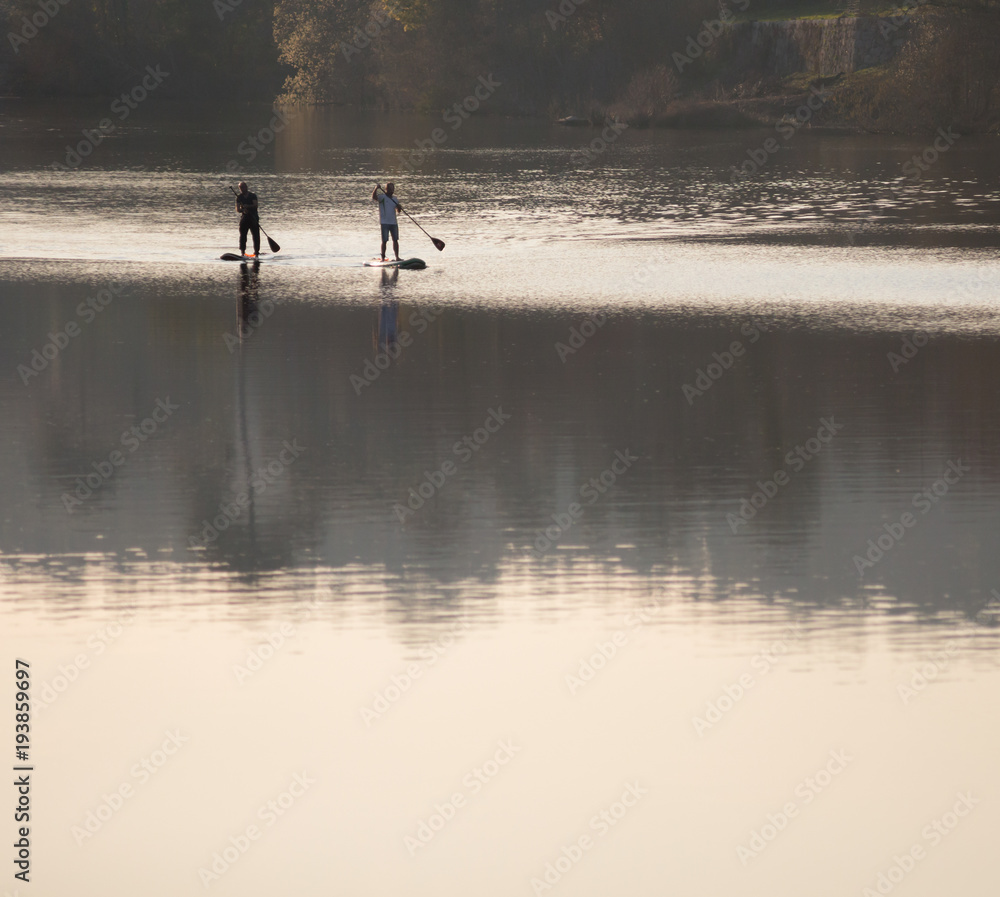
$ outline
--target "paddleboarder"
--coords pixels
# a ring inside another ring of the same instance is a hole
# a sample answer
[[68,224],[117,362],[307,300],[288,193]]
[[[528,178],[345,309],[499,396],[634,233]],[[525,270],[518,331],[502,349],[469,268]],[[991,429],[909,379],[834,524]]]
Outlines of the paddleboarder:
[[[383,192],[380,184],[373,189],[372,200],[379,203],[380,211],[381,240],[380,261],[386,261],[386,248],[389,236],[391,235],[396,262],[400,260],[398,234],[397,210],[404,211],[402,206],[394,197],[394,183],[388,182]],[[378,195],[382,190],[382,196]]]
[[248,230],[252,234],[254,251],[253,257],[258,257],[260,253],[260,227],[258,211],[258,198],[256,194],[249,191],[246,182],[241,181],[238,186],[240,191],[236,198],[236,210],[240,215],[239,229],[240,233],[240,253],[245,255]]

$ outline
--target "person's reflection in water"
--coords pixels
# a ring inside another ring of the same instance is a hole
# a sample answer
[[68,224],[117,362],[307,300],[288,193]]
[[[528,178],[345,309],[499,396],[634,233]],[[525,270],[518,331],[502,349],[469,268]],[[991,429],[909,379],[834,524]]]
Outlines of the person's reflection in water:
[[257,568],[259,559],[256,528],[256,516],[254,499],[255,489],[249,487],[255,466],[252,453],[252,440],[248,420],[248,401],[246,393],[246,360],[242,350],[244,341],[262,321],[258,305],[260,261],[255,260],[251,263],[240,263],[240,289],[237,331],[239,335],[239,350],[237,364],[237,405],[238,437],[237,456],[241,459],[236,468],[238,475],[232,488],[235,495],[246,494],[249,500],[247,508],[246,525],[247,546],[245,550],[229,549],[238,553],[231,555],[245,572],[251,572]]
[[[240,293],[239,316],[237,331],[240,335],[240,341],[242,342],[244,334],[248,332],[248,319],[253,312],[258,311],[258,298],[260,261],[254,261],[250,263],[240,263]],[[257,319],[253,322],[249,322],[251,328]]]
[[399,304],[393,293],[399,274],[398,268],[382,269],[381,273],[382,277],[381,284],[383,290],[382,301],[379,312],[376,346],[376,352],[387,352],[397,347],[398,333],[398,318]]

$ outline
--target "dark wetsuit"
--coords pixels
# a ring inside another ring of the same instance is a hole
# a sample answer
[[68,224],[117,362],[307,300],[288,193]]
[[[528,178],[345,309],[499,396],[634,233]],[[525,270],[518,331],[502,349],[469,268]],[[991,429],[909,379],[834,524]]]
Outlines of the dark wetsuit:
[[241,214],[239,225],[240,237],[240,252],[245,253],[248,229],[251,233],[253,238],[254,255],[260,255],[260,234],[259,217],[257,209],[252,207],[257,198],[255,193],[248,191],[245,195],[240,193],[236,200]]

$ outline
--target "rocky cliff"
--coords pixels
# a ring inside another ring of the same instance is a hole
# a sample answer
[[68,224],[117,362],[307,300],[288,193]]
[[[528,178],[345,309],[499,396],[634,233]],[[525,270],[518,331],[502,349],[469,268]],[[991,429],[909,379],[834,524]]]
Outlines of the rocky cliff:
[[784,76],[799,72],[808,72],[823,76],[846,73],[887,63],[895,57],[905,40],[908,27],[902,16],[895,20],[878,17],[845,17],[838,18],[736,23],[729,28],[730,50],[738,67],[765,75]]

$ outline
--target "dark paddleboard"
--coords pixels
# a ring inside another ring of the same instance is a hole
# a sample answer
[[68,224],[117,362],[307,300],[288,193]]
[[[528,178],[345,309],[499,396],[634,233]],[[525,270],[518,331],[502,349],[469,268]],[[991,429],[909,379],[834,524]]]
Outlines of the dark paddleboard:
[[365,267],[395,267],[405,269],[422,269],[426,268],[426,263],[421,259],[413,257],[408,259],[398,260],[383,260],[376,258],[364,262]]
[[260,261],[265,254],[263,253],[258,256],[247,256],[236,253],[228,252],[219,257],[221,260],[246,262],[253,261]]

